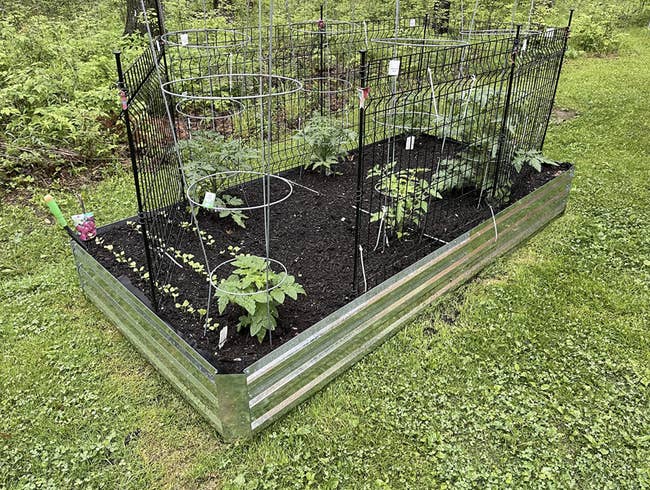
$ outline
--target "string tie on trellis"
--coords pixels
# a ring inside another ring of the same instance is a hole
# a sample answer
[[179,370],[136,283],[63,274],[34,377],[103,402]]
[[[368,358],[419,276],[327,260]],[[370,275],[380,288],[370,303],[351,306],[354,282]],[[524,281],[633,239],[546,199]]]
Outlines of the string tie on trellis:
[[[382,230],[384,227],[385,223],[385,219],[387,215],[388,211],[388,207],[384,205],[383,207],[382,205],[382,214],[381,216],[379,225],[377,238],[375,246],[373,250],[374,251],[376,251],[379,247],[382,235]],[[384,234],[384,238],[387,240],[387,236],[386,238]]]
[[367,292],[368,288],[364,262],[363,255],[363,249],[362,245],[359,245],[360,257],[360,262],[361,268],[364,284],[364,292]]

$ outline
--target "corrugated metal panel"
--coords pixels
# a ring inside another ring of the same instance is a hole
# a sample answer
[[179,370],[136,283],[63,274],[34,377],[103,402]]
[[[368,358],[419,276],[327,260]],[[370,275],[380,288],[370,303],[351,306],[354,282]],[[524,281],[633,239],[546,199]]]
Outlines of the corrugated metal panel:
[[[248,417],[248,397],[244,375],[228,376],[218,375],[219,381],[215,383],[216,370],[168,326],[77,244],[73,242],[72,246],[82,286],[89,299],[117,326],[120,331],[140,352],[176,389],[195,408],[221,433],[228,437],[247,435],[250,431],[250,423]],[[240,405],[234,411],[233,403]],[[244,417],[244,428],[241,421]]]

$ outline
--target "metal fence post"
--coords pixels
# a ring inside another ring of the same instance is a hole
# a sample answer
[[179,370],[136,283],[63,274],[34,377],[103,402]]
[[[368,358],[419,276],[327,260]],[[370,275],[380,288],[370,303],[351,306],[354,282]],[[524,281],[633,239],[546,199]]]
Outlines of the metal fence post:
[[574,9],[571,8],[563,42],[563,49],[557,69],[555,77],[555,84],[547,118],[543,136],[538,150],[542,151],[545,141],[548,129],[548,125],[552,114],[554,102],[556,97],[559,84],[559,80],[567,48],[568,41],[574,13]]
[[499,185],[499,178],[501,169],[505,162],[503,161],[505,157],[504,150],[506,142],[506,137],[508,130],[508,119],[510,114],[512,95],[517,59],[519,52],[521,37],[521,24],[516,27],[516,35],[513,43],[513,47],[511,55],[509,76],[505,104],[500,134],[499,133],[498,147],[493,178],[492,193],[492,197],[496,196]]
[[[364,160],[365,130],[365,105],[362,101],[359,108],[358,141],[357,176],[357,180],[355,202],[356,207],[355,226],[354,258],[353,279],[353,289],[356,294],[357,290],[358,279],[357,281],[358,270],[360,239],[361,211],[363,192]],[[367,55],[367,50],[360,50],[360,72],[361,90],[367,89],[368,78]]]

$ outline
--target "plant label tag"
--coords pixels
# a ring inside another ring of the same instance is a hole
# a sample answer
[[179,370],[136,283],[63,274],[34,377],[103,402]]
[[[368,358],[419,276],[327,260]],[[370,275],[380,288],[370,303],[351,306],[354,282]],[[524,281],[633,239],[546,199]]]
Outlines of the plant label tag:
[[524,39],[524,40],[522,44],[521,51],[524,52],[527,50],[528,39]]
[[221,349],[225,344],[227,339],[228,333],[228,327],[226,326],[220,330],[218,348]]
[[388,75],[391,76],[398,76],[400,71],[400,60],[398,59],[394,59],[389,62]]
[[185,46],[189,44],[189,37],[188,33],[181,33],[180,36],[180,41],[181,45]]
[[416,20],[415,18],[411,18],[409,22],[409,27],[416,27]]
[[414,149],[415,137],[416,136],[408,136],[406,140],[406,150],[412,150]]
[[214,207],[216,198],[216,194],[211,192],[206,192],[204,198],[202,205],[202,207],[207,208],[212,208]]

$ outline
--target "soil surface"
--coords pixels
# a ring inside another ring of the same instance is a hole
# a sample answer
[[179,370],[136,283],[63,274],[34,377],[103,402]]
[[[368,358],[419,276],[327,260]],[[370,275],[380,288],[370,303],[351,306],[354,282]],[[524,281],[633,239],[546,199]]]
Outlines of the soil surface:
[[[207,275],[196,272],[169,248],[194,256],[193,261],[203,262],[202,248],[187,212],[186,223],[172,230],[171,239],[166,243],[168,268],[157,278],[160,284],[169,284],[178,289],[178,297],[158,292],[159,316],[222,373],[237,373],[349,302],[365,290],[359,273],[358,294],[354,292],[353,279],[355,234],[357,165],[354,156],[336,168],[341,174],[331,177],[296,169],[282,173],[284,178],[294,182],[291,197],[270,208],[270,257],[282,263],[307,292],[295,301],[288,298],[279,308],[279,327],[261,343],[244,330],[237,332],[236,325],[241,311],[230,305],[223,316],[218,316],[215,302],[211,315],[220,328],[204,332],[204,322],[198,313],[191,314],[174,304],[187,301],[196,310],[206,308],[208,290]],[[426,236],[416,233],[402,240],[391,239],[388,245],[373,251],[377,234],[377,223],[369,223],[367,210],[374,208],[372,191],[364,188],[359,241],[364,250],[362,259],[369,289],[491,216],[488,206],[477,207],[477,193],[459,191],[435,203],[435,217],[425,225]],[[213,211],[201,210],[197,217],[204,236],[211,235],[204,242],[210,265],[213,269],[232,258],[229,247],[240,247],[239,252],[265,256],[264,214],[262,210],[247,211],[246,229],[240,228],[229,218],[221,218]],[[101,244],[88,243],[88,251],[116,277],[129,282],[149,296],[148,282],[127,263],[133,261],[140,267],[146,264],[142,236],[133,219],[99,229]],[[513,187],[511,202],[521,198],[568,168],[564,166],[546,168],[539,174],[527,168],[519,175]],[[252,205],[261,202],[262,185],[258,182],[250,182],[230,192]],[[421,136],[413,152],[430,155],[436,154],[438,144],[434,137]],[[271,179],[271,200],[288,194],[288,184],[278,179]],[[222,349],[218,350],[219,330],[228,325],[228,337]],[[232,269],[226,263],[215,272],[219,279],[227,277]],[[122,252],[127,262],[117,262],[116,255]]]

